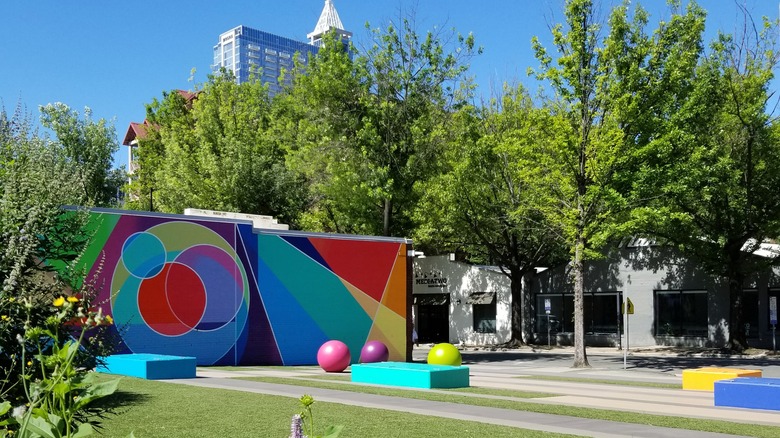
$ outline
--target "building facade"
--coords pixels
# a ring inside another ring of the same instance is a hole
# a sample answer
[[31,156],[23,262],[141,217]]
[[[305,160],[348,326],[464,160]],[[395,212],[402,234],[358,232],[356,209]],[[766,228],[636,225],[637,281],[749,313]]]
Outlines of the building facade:
[[[695,261],[684,257],[671,247],[659,246],[646,239],[628,239],[619,247],[612,250],[601,260],[589,261],[585,277],[584,318],[587,345],[622,346],[627,342],[629,347],[658,346],[721,347],[728,341],[731,304],[728,283],[723,279],[712,276],[700,269]],[[547,343],[546,310],[550,312],[551,323],[550,338],[551,344],[571,344],[573,331],[573,292],[569,278],[569,266],[565,265],[541,272],[532,279],[534,326],[536,343]],[[780,296],[780,278],[777,268],[768,267],[757,275],[746,280],[743,286],[743,317],[749,345],[756,347],[771,347],[773,334],[769,302]],[[769,250],[764,253],[755,252],[754,257],[774,257]],[[631,301],[633,313],[625,312],[622,304]]]
[[445,342],[464,345],[493,345],[507,343],[511,338],[511,294],[509,277],[493,267],[475,266],[454,260],[454,255],[415,257],[413,264],[414,277],[412,282],[414,326],[418,336],[418,343],[434,343]]
[[280,81],[281,72],[292,70],[296,55],[302,64],[306,65],[310,59],[317,51],[323,36],[330,31],[338,32],[343,41],[348,41],[352,34],[344,29],[332,0],[325,0],[325,6],[313,31],[307,35],[309,42],[303,42],[241,25],[221,34],[217,43],[213,49],[213,57],[212,72],[217,73],[222,69],[233,72],[238,83],[246,82],[255,77],[269,86],[269,91],[272,96],[281,91],[283,85],[289,84],[290,76]]
[[[673,248],[655,245],[650,239],[628,239],[606,253],[604,259],[588,261],[585,278],[584,313],[585,338],[587,346],[640,347],[662,346],[723,347],[728,340],[731,303],[728,284],[725,280],[704,272],[695,261],[684,257]],[[449,256],[429,256],[413,260],[413,316],[420,343],[447,342],[464,345],[500,345],[510,341],[512,300],[510,279],[496,268],[475,266],[455,261]],[[572,345],[574,328],[574,299],[569,264],[540,270],[525,277],[522,287],[523,339],[534,344]],[[769,267],[744,282],[742,300],[745,329],[749,346],[770,349],[776,341],[777,303],[780,299],[780,267]],[[780,246],[767,244],[752,255],[768,260],[780,254]],[[629,301],[632,314],[624,309]]]

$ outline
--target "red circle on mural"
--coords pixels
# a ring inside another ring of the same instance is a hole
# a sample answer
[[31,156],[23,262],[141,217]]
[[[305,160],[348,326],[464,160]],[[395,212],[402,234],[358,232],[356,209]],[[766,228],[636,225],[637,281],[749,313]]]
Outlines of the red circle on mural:
[[189,332],[200,320],[205,310],[206,300],[205,289],[202,282],[196,273],[187,266],[175,263],[166,263],[160,273],[152,278],[144,279],[141,283],[138,294],[138,304],[140,313],[146,324],[157,333],[170,336],[178,336]]

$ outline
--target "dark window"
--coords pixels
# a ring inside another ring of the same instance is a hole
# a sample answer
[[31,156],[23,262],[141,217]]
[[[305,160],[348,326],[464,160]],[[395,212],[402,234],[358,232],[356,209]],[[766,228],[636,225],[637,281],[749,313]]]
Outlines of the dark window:
[[744,290],[742,303],[743,311],[743,322],[745,325],[747,337],[752,338],[759,338],[759,298],[757,290]]
[[496,300],[492,300],[490,304],[472,304],[473,314],[474,331],[478,333],[496,333],[496,312],[497,314]]
[[707,291],[667,290],[655,291],[655,313],[654,320],[656,336],[685,336],[706,337],[708,332],[708,312]]
[[[621,329],[620,302],[623,293],[617,292],[585,292],[583,306],[584,314],[584,328],[586,333],[593,334],[610,334],[617,333]],[[536,329],[537,333],[546,333],[548,321],[552,332],[574,332],[574,296],[570,294],[543,294],[537,295]],[[549,302],[550,311],[549,316],[545,313],[547,299]]]

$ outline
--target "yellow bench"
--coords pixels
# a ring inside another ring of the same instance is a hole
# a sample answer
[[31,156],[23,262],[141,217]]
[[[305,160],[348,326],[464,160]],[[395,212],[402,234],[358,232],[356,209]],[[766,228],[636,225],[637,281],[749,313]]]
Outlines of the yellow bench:
[[762,377],[762,370],[753,370],[726,368],[704,367],[706,368],[690,369],[683,370],[682,390],[695,390],[714,391],[714,382],[719,380],[730,379],[741,377]]

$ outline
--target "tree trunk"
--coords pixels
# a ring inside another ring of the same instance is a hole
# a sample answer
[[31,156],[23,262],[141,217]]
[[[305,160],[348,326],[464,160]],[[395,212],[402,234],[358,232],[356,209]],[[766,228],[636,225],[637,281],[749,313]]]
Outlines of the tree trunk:
[[[743,311],[743,276],[737,266],[732,265],[729,270],[728,282],[729,284],[730,308],[729,329],[729,340],[727,344],[728,348],[735,352],[742,352],[748,348],[746,328],[744,324]],[[736,262],[732,261],[732,264]]]
[[577,238],[573,263],[574,283],[574,359],[573,368],[585,368],[590,366],[587,359],[584,332],[584,266],[583,255],[584,243],[581,236]]
[[389,198],[384,200],[383,219],[383,236],[390,236],[390,226],[391,216],[392,202]]
[[523,297],[523,273],[515,268],[510,268],[511,310],[511,338],[509,344],[512,346],[518,346],[525,345],[525,341],[523,337],[523,312],[525,303]]

